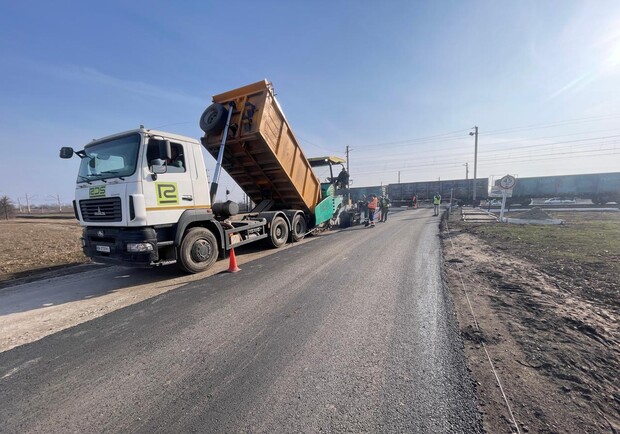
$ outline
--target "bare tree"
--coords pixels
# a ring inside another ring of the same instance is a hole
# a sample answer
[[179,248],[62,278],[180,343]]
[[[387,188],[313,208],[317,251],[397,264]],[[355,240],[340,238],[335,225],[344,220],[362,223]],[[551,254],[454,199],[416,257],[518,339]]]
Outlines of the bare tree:
[[11,200],[7,195],[0,197],[0,215],[3,215],[7,221],[13,214],[14,212],[14,206]]

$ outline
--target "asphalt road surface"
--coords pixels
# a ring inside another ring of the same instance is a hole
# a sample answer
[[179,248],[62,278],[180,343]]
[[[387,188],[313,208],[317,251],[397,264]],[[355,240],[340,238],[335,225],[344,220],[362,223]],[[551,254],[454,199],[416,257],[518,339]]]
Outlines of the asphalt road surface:
[[447,289],[442,287],[437,219],[427,209],[391,213],[389,221],[374,228],[352,227],[245,264],[240,273],[214,275],[0,354],[0,432],[217,432],[282,433],[329,432],[470,433],[483,432]]

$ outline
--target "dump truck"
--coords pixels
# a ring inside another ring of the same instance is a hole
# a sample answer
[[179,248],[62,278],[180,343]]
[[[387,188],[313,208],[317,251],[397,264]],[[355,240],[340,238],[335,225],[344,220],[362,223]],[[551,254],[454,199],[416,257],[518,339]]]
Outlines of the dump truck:
[[[205,271],[232,248],[259,241],[276,248],[303,239],[310,229],[329,223],[342,208],[341,199],[335,193],[335,188],[322,186],[302,150],[275,97],[272,85],[266,79],[258,82],[214,96],[212,103],[202,114],[199,124],[204,133],[200,140],[162,131],[140,128],[97,139],[77,151],[70,147],[60,149],[60,157],[65,159],[77,155],[80,161],[73,204],[76,217],[83,227],[82,244],[84,253],[96,262],[148,267],[176,264],[189,274]],[[256,205],[249,213],[240,214],[237,203],[230,201],[214,203],[221,171],[225,169]],[[217,159],[213,179],[209,180],[202,152],[202,146]]]

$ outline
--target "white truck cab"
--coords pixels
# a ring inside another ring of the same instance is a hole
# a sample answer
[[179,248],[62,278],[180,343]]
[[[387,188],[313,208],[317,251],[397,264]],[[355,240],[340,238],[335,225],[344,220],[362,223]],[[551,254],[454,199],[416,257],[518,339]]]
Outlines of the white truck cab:
[[[177,237],[180,224],[186,226],[197,220],[201,220],[220,236],[221,225],[214,222],[209,193],[209,184],[199,141],[191,138],[165,132],[140,128],[94,140],[76,153],[71,148],[62,148],[61,158],[70,158],[73,154],[77,154],[81,159],[76,185],[74,207],[77,218],[84,227],[83,244],[85,253],[96,261],[126,263],[149,266],[177,262],[178,256],[173,248],[181,242]],[[196,259],[217,257],[218,247],[223,247],[222,239],[217,245],[201,242],[194,247]]]
[[207,176],[199,142],[191,138],[169,133],[140,128],[94,140],[77,153],[81,160],[77,181],[76,196],[78,203],[78,215],[82,226],[94,226],[99,225],[125,227],[135,227],[176,223],[184,211],[196,209],[210,210],[210,202]]

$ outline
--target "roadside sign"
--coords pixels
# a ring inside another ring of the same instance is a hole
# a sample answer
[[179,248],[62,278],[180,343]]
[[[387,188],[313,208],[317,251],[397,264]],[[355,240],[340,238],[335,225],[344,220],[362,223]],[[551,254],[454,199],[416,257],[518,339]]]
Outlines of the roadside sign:
[[516,182],[516,178],[515,177],[510,175],[505,175],[507,176],[502,177],[499,182],[499,187],[506,190],[511,189],[515,186]]
[[495,197],[499,198],[504,196],[504,194],[508,197],[512,197],[513,189],[504,189],[498,186],[493,186],[492,185],[490,193],[489,191],[489,197]]

